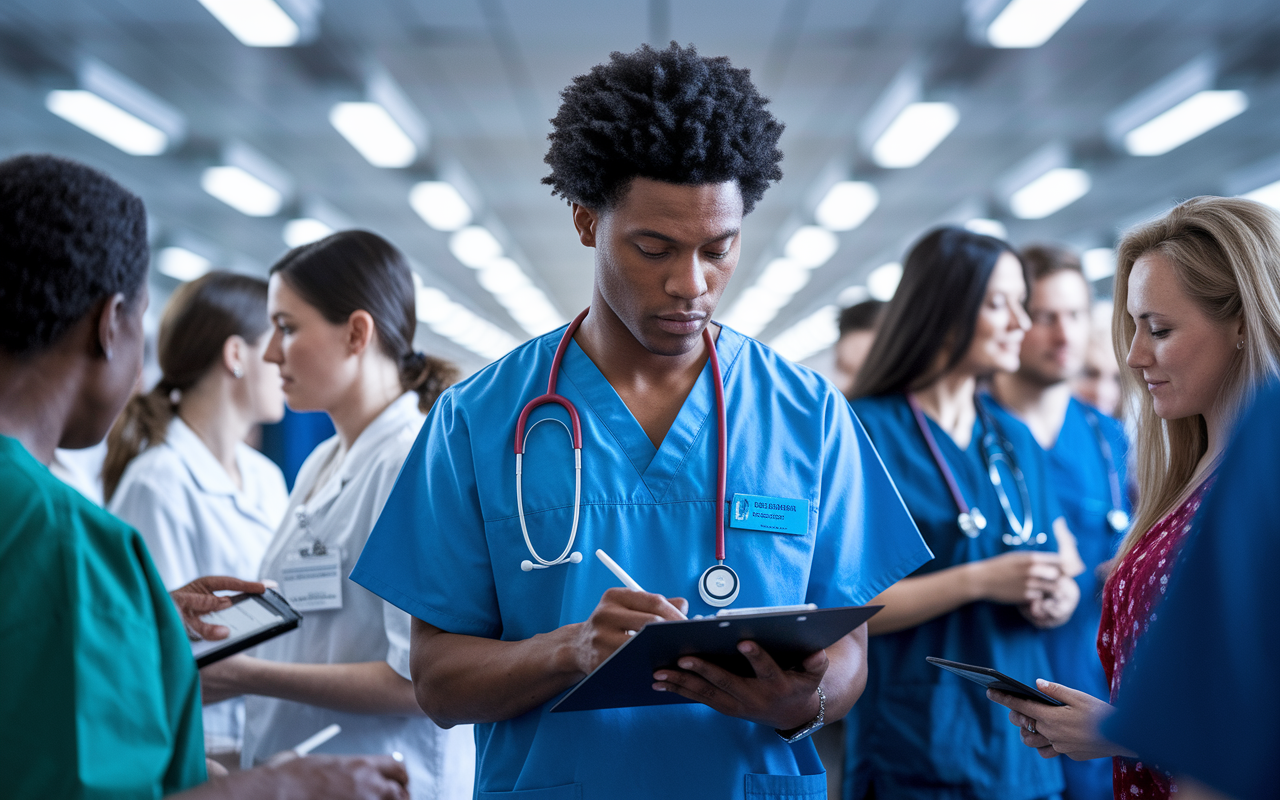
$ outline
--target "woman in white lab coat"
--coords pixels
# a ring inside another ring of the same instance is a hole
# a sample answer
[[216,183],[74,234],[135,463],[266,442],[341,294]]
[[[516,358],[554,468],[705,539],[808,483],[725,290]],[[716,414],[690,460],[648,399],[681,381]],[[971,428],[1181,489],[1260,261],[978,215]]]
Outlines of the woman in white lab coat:
[[[225,575],[255,581],[268,544],[284,513],[288,495],[281,472],[270,460],[243,442],[255,424],[276,422],[283,416],[283,397],[279,367],[261,358],[270,339],[267,312],[267,283],[259,278],[216,271],[177,288],[167,304],[159,330],[157,354],[162,375],[154,389],[133,398],[110,431],[102,481],[109,510],[142,533],[166,588],[175,589],[203,575]],[[238,758],[244,717],[243,701],[233,700],[204,708],[205,751],[225,763]]]
[[344,231],[289,252],[271,269],[269,309],[275,330],[265,357],[280,366],[287,401],[294,410],[323,410],[332,417],[337,435],[319,445],[301,467],[284,521],[268,551],[259,576],[279,582],[281,592],[304,617],[299,629],[262,644],[249,655],[234,657],[207,668],[201,673],[206,697],[248,694],[243,765],[247,767],[291,748],[334,722],[343,731],[317,751],[338,753],[401,753],[409,773],[412,798],[471,798],[475,749],[469,725],[443,731],[425,716],[417,704],[409,672],[410,617],[348,579],[432,403],[457,374],[451,365],[412,350],[416,318],[413,278],[403,254],[379,236],[361,231]]

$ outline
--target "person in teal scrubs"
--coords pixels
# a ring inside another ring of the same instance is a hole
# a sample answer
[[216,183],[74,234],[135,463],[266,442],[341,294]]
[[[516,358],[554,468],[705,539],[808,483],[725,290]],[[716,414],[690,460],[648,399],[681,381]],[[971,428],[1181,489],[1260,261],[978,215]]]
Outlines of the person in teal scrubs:
[[0,612],[0,750],[5,759],[3,796],[7,799],[151,798],[178,793],[187,798],[322,797],[403,798],[404,769],[390,759],[300,761],[206,782],[199,678],[185,629],[225,637],[227,633],[199,621],[198,615],[230,604],[213,590],[263,591],[262,585],[228,578],[203,578],[169,596],[138,533],[55,478],[47,469],[56,448],[80,449],[99,442],[127,399],[141,369],[149,258],[143,202],[105,175],[80,164],[48,156],[20,156],[0,162],[0,353],[0,520],[0,583],[6,595]]
[[1018,368],[1020,344],[1029,325],[1025,311],[1026,285],[1021,261],[1003,241],[957,228],[941,228],[924,235],[907,256],[901,281],[855,386],[852,406],[878,450],[935,559],[873,600],[887,607],[870,622],[869,681],[865,695],[847,724],[846,798],[1025,800],[1058,796],[1064,785],[1059,764],[1028,755],[1001,708],[985,698],[982,688],[925,662],[931,656],[994,669],[1026,682],[1050,671],[1046,629],[1064,624],[1075,608],[1079,590],[1071,576],[1081,570],[1069,544],[1060,554],[1058,532],[1067,540],[1044,452],[1021,422],[998,418],[991,403],[976,393],[978,379]]
[[[992,382],[993,413],[1004,424],[1025,423],[1047,456],[1053,486],[1086,570],[1076,577],[1081,593],[1080,604],[1068,622],[1048,633],[1050,664],[1059,681],[1097,697],[1107,696],[1108,684],[1095,648],[1102,611],[1100,574],[1105,574],[1121,534],[1127,529],[1131,504],[1126,488],[1128,443],[1123,428],[1115,419],[1071,397],[1071,379],[1082,371],[1089,345],[1091,294],[1078,256],[1065,248],[1037,244],[1020,251],[1031,283],[1027,310],[1031,323],[1021,345],[1019,370],[996,374]],[[1097,759],[1088,761],[1063,760],[1066,800],[1092,800],[1112,793],[1111,763]]]
[[[758,646],[741,643],[755,677],[736,677],[692,656],[653,676],[652,691],[674,693],[696,702],[554,714],[549,706],[645,624],[718,611],[699,591],[700,575],[718,562],[716,521],[727,518],[723,560],[740,578],[734,608],[814,603],[825,608],[862,604],[931,557],[862,430],[830,383],[711,318],[738,261],[743,219],[779,173],[781,129],[743,69],[675,45],[621,54],[574,80],[553,123],[547,183],[568,201],[580,242],[596,250],[592,303],[570,339],[564,328],[534,339],[443,394],[431,412],[351,578],[414,616],[412,673],[420,704],[439,724],[476,723],[480,798],[825,798],[826,777],[807,732],[848,712],[866,682],[863,627],[784,672]],[[549,379],[578,412],[581,429],[581,497],[575,502],[575,456],[561,422],[573,426],[561,405],[540,405],[529,415],[517,501],[516,420],[527,403],[545,393]],[[777,532],[735,519],[718,499],[718,451],[724,436],[726,500],[746,494],[791,511]],[[647,590],[627,590],[593,555],[600,548]],[[716,389],[723,390],[726,430],[721,433]],[[567,348],[558,372],[551,365],[562,338]]]

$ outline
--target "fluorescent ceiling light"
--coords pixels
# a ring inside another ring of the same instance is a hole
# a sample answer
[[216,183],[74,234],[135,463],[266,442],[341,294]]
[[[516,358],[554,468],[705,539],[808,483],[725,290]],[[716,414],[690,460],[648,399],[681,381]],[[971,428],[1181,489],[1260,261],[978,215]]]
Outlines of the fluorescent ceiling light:
[[1240,114],[1248,108],[1248,97],[1242,90],[1205,90],[1197,93],[1152,119],[1128,132],[1124,137],[1125,148],[1131,155],[1148,156],[1158,156],[1168,152],[1195,138]]
[[520,293],[532,284],[528,277],[511,258],[500,257],[489,262],[479,269],[477,273],[477,279],[481,286],[500,300],[504,297]]
[[916,102],[907,105],[889,125],[873,145],[871,155],[876,164],[885,168],[907,168],[919,164],[948,136],[958,123],[959,115],[955,106],[945,102]]
[[1071,168],[1055,168],[1046,172],[1013,193],[1009,201],[1011,211],[1020,219],[1042,219],[1053,214],[1087,194],[1091,187],[1091,179],[1085,170]]
[[1000,220],[985,218],[974,218],[965,222],[963,227],[972,232],[995,237],[1003,240],[1008,238],[1008,232],[1006,227]]
[[1096,281],[1114,275],[1116,268],[1115,251],[1110,248],[1101,247],[1085,250],[1081,257],[1083,273],[1087,281]]
[[785,256],[807,270],[820,266],[830,259],[838,249],[839,241],[835,234],[821,226],[807,225],[799,228],[791,235],[784,248]]
[[162,153],[168,145],[168,137],[164,132],[93,93],[82,90],[55,90],[46,95],[46,108],[53,113],[131,155],[153,156]]
[[867,182],[855,181],[842,181],[835,184],[827,193],[815,210],[815,217],[818,223],[828,229],[838,231],[853,230],[862,224],[878,205],[879,195],[875,186]]
[[330,123],[368,162],[377,167],[395,168],[407,166],[415,161],[418,155],[417,147],[413,141],[382,106],[371,102],[343,102],[333,105],[329,115]]
[[497,240],[485,227],[473,225],[457,231],[450,238],[449,249],[458,261],[471,268],[478,269],[503,255],[503,248]]
[[324,238],[333,233],[333,228],[318,219],[303,217],[288,221],[285,225],[283,231],[283,239],[290,248],[297,247],[317,241]]
[[509,333],[452,300],[441,290],[430,287],[419,287],[416,296],[416,312],[418,319],[428,325],[433,331],[486,358],[497,359],[520,343]]
[[892,299],[901,280],[903,269],[901,263],[891,262],[878,267],[868,274],[866,284],[869,295],[874,299],[886,302]]
[[769,345],[781,355],[793,361],[799,361],[809,357],[833,345],[839,337],[838,320],[839,309],[834,305],[828,305],[797,323],[774,339]]
[[852,285],[841,291],[837,296],[837,304],[843,307],[850,307],[868,299],[870,295],[867,289],[864,285]]
[[302,30],[297,22],[276,3],[271,0],[198,0],[201,4],[243,44],[255,47],[287,47],[298,43],[302,36]]
[[233,166],[218,166],[205,169],[201,179],[201,186],[206,192],[244,214],[256,217],[269,217],[278,213],[283,203],[283,195],[279,190],[239,167]]
[[1276,181],[1244,194],[1243,197],[1269,206],[1280,211],[1280,181]]
[[797,262],[787,258],[778,258],[771,261],[757,280],[755,285],[767,292],[789,298],[806,285],[810,278],[810,271]]
[[160,250],[156,258],[156,266],[158,271],[168,276],[184,282],[196,279],[207,273],[211,266],[210,260],[182,247],[170,246]]
[[472,219],[472,211],[466,201],[452,184],[444,181],[424,181],[415,185],[410,192],[409,201],[414,211],[432,228],[441,231],[456,231],[469,224]]
[[1045,44],[1076,12],[1086,0],[1012,0],[989,25],[986,32],[987,41],[995,48],[1034,48]]

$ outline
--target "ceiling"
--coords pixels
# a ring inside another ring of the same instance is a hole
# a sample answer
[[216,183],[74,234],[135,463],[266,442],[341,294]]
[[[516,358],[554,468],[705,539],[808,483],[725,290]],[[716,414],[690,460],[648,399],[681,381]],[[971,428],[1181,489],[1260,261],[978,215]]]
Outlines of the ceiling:
[[[226,141],[242,140],[289,171],[300,199],[323,199],[357,225],[382,233],[410,254],[425,281],[521,340],[528,336],[448,249],[448,236],[425,225],[406,201],[415,182],[445,173],[461,176],[479,207],[478,215],[566,318],[590,301],[591,253],[576,240],[566,206],[543,187],[545,140],[561,87],[614,51],[675,39],[748,68],[787,128],[782,140],[784,179],[766,194],[744,227],[742,259],[725,304],[750,284],[797,226],[812,223],[813,208],[835,175],[874,182],[881,203],[863,225],[839,236],[840,249],[759,335],[766,342],[864,279],[872,267],[900,258],[912,239],[937,222],[994,216],[1004,221],[1014,244],[1053,239],[1085,247],[1112,244],[1118,229],[1192,195],[1235,191],[1251,166],[1280,152],[1280,5],[1273,1],[1089,0],[1044,47],[1002,51],[969,43],[963,0],[450,0],[324,0],[318,37],[291,49],[244,47],[195,0],[5,0],[0,5],[0,156],[37,150],[67,155],[105,169],[146,199],[158,241],[189,234],[217,246],[221,266],[262,272],[286,250],[280,234],[290,208],[272,218],[249,218],[202,192],[199,176]],[[1126,156],[1107,143],[1103,122],[1113,110],[1189,61],[1211,51],[1219,55],[1221,83],[1247,90],[1250,108],[1239,116],[1161,157]],[[97,59],[179,109],[186,116],[189,134],[179,149],[156,157],[129,156],[46,111],[45,94],[66,81],[85,55]],[[922,64],[929,94],[956,104],[960,124],[920,165],[906,169],[878,169],[858,150],[858,132],[887,86],[908,64]],[[361,95],[361,77],[372,63],[386,70],[430,125],[430,146],[415,165],[383,170],[367,163],[327,122],[332,104]],[[1037,150],[1058,141],[1092,177],[1092,190],[1080,200],[1040,221],[1015,220],[999,203],[1000,178]],[[424,346],[474,369],[487,360],[423,328]],[[157,274],[153,284],[162,295],[174,282]]]

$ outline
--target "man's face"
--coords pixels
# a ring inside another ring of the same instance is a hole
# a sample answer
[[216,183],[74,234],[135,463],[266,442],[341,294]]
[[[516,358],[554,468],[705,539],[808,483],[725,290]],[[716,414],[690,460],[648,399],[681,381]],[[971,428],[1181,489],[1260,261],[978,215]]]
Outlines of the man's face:
[[616,206],[600,213],[574,205],[574,216],[583,244],[596,247],[596,288],[610,310],[646,349],[657,355],[682,355],[695,347],[735,269],[739,257],[743,202],[736,180],[720,184],[680,185],[636,177]]
[[1090,335],[1090,304],[1088,288],[1082,275],[1074,271],[1064,270],[1049,275],[1034,282],[1027,307],[1032,325],[1023,338],[1019,375],[1041,386],[1050,386],[1077,376],[1082,369]]

